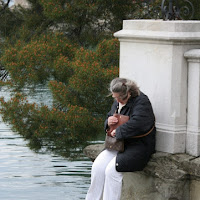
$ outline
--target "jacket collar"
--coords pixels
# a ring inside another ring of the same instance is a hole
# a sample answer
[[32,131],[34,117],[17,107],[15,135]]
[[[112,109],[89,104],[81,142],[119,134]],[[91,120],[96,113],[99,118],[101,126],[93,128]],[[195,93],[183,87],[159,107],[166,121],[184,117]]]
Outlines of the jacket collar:
[[[139,95],[135,97],[130,97],[127,102],[125,106],[123,107],[127,107],[131,108],[133,105],[135,101],[139,96],[143,95],[143,94],[140,90],[140,95]],[[119,103],[115,100],[115,104],[117,108],[119,107]]]
[[139,93],[141,94],[135,97],[130,97],[128,100],[127,104],[124,106],[130,107],[128,108],[132,107],[135,101],[139,96],[143,94],[142,92]]

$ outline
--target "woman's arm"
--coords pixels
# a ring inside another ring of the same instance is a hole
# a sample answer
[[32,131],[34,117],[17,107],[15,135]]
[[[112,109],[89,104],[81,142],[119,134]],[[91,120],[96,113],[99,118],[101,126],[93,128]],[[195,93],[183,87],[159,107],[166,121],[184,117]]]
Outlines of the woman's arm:
[[130,138],[134,136],[142,135],[149,131],[152,127],[154,123],[155,120],[153,110],[150,102],[147,96],[145,95],[140,96],[136,97],[134,104],[134,106],[132,109],[132,113],[128,122],[122,125],[116,129],[116,138],[119,139],[125,139]]
[[112,106],[110,111],[107,113],[107,117],[104,123],[104,128],[105,132],[107,129],[108,131],[109,125],[114,124],[118,122],[116,118],[113,118],[113,115],[116,111],[118,103],[116,102],[114,102]]

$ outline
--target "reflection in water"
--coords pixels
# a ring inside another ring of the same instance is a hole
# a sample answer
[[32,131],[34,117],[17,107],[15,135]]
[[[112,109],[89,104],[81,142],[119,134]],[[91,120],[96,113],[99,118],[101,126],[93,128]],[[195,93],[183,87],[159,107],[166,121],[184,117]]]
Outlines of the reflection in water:
[[26,141],[19,135],[14,133],[1,121],[0,126],[0,195],[2,200],[79,200],[84,199],[90,182],[90,172],[92,164],[90,160],[82,155],[78,160],[70,161],[65,158],[53,154],[35,153],[26,146]]

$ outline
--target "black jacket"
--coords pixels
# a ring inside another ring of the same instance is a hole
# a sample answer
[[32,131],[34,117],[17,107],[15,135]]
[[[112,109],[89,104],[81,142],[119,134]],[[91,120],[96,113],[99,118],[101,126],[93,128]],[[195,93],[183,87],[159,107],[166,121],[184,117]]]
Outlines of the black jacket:
[[[152,107],[150,102],[147,96],[141,92],[139,96],[133,98],[131,97],[128,101],[126,105],[122,108],[120,114],[127,115],[130,117],[130,120],[116,129],[116,139],[124,139],[125,145],[125,151],[121,153],[118,153],[116,161],[116,170],[120,172],[130,172],[142,170],[145,167],[151,156],[155,151],[155,138],[156,128],[154,128],[152,132],[148,135],[144,137],[140,138],[131,138],[132,136],[136,136],[146,134],[154,125],[155,119]],[[113,115],[118,108],[118,104],[116,100],[112,106],[111,110],[108,114],[107,118]],[[106,119],[104,128],[107,129],[108,127],[108,119]]]

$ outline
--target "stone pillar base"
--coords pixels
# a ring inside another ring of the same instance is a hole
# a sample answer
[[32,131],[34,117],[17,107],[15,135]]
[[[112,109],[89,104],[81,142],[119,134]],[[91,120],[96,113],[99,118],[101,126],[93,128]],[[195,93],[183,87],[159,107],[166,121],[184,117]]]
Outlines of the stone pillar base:
[[200,49],[193,49],[189,51],[188,51],[184,54],[185,58],[188,60],[188,95],[187,122],[187,126],[186,147],[186,152],[194,156],[199,156],[200,154]]

